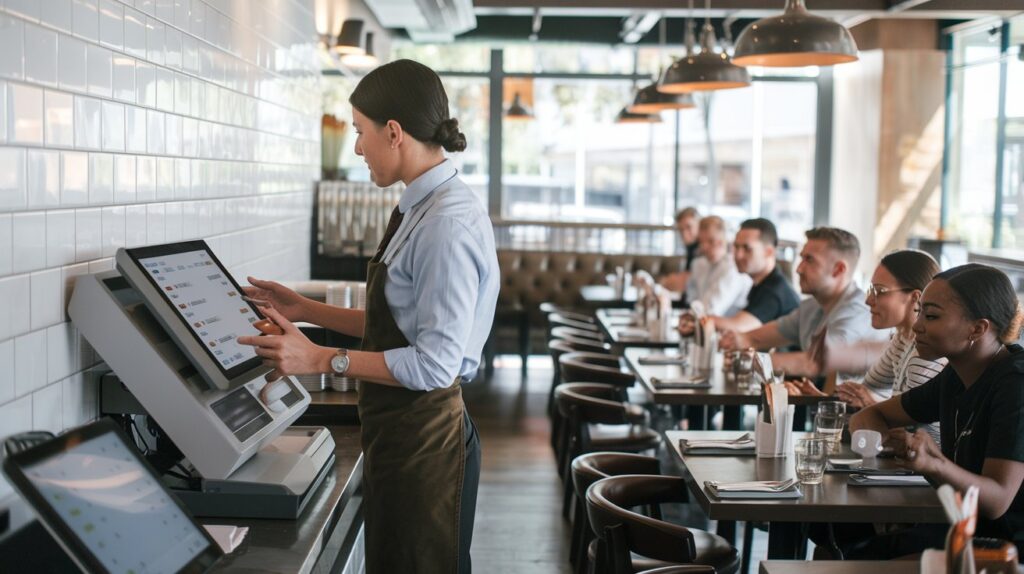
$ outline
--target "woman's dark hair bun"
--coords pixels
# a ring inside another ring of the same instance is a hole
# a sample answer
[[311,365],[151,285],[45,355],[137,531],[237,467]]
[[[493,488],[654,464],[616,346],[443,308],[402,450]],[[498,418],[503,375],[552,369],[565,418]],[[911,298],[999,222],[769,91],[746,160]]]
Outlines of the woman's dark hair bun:
[[460,152],[466,149],[467,143],[465,135],[459,129],[459,121],[453,117],[442,121],[438,126],[433,138],[433,142],[442,146],[446,151],[453,152]]

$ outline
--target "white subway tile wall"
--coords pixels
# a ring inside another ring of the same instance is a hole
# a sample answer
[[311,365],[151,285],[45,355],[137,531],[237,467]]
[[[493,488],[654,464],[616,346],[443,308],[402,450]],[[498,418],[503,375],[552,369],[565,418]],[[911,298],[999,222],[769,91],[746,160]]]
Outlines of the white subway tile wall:
[[[111,269],[118,247],[205,238],[237,278],[254,275],[278,279],[301,279],[309,277],[308,249],[313,183],[319,176],[320,89],[312,0],[278,0],[252,3],[229,0],[120,1],[114,0],[0,0],[0,374],[0,436],[36,428],[58,432],[98,417],[98,377],[106,367],[65,314],[76,276]],[[0,498],[12,492],[0,477]]]

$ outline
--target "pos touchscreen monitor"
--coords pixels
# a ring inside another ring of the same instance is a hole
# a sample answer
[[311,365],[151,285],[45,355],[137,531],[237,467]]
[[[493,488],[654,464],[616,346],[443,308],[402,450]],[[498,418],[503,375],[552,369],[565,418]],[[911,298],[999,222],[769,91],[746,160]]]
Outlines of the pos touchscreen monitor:
[[230,389],[270,372],[252,346],[238,344],[237,337],[261,334],[252,324],[263,318],[256,307],[243,299],[244,292],[203,240],[117,250],[116,264],[123,277],[140,293],[148,308],[165,328],[204,379],[215,388]]
[[28,449],[10,455],[3,460],[3,471],[36,512],[42,524],[85,573],[198,574],[206,571],[223,555],[217,544],[168,490],[111,419],[101,419]]

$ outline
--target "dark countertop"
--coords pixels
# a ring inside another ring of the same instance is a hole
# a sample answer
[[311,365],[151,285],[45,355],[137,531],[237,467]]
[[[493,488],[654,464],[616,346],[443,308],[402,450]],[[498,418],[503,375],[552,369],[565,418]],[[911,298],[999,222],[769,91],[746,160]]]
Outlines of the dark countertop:
[[[219,560],[212,572],[230,572],[301,573],[310,572],[324,552],[324,559],[333,562],[335,557],[326,555],[325,549],[330,550],[329,543],[339,527],[346,528],[342,514],[352,514],[352,505],[361,504],[361,491],[362,461],[359,440],[360,427],[356,425],[328,426],[334,439],[336,459],[333,468],[314,497],[297,520],[206,518],[199,520],[205,524],[227,524],[250,527],[249,534],[235,551]],[[361,513],[356,511],[358,522],[361,522]],[[360,524],[356,522],[354,530],[358,530]]]

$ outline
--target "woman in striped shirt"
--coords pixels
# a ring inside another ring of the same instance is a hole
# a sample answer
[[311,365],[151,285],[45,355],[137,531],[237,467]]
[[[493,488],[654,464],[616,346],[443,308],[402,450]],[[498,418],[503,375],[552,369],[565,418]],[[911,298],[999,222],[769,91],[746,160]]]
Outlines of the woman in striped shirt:
[[[882,258],[867,289],[866,304],[870,307],[872,327],[879,330],[894,329],[893,335],[887,343],[864,342],[850,347],[826,349],[822,359],[824,372],[867,372],[862,382],[850,381],[837,385],[837,396],[851,407],[864,408],[927,382],[937,375],[946,365],[946,359],[929,360],[918,357],[913,326],[917,318],[923,289],[940,270],[934,259],[925,252],[907,249],[893,252]],[[938,425],[923,426],[938,442]],[[811,389],[812,385],[799,385],[800,393],[815,393]]]

